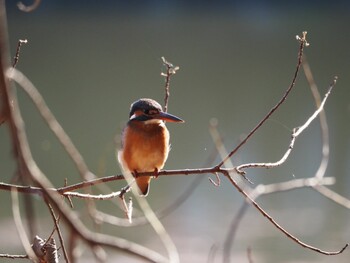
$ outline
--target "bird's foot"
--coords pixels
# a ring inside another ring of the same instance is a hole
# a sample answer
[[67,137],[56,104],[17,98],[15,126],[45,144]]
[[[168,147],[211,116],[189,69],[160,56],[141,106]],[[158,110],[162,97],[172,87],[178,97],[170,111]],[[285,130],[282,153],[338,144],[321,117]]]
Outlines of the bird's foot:
[[159,172],[158,168],[155,168],[153,174],[154,174],[154,178],[157,179],[159,175],[159,173],[157,172]]
[[133,177],[136,178],[137,178],[138,174],[138,173],[135,169],[132,173]]

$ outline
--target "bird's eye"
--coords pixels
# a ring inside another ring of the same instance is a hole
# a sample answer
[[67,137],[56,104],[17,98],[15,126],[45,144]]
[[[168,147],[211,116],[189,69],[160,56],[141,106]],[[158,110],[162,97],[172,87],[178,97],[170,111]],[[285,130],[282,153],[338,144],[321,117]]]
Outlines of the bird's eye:
[[158,110],[154,109],[146,109],[148,110],[144,110],[144,113],[148,115],[154,115],[159,113]]

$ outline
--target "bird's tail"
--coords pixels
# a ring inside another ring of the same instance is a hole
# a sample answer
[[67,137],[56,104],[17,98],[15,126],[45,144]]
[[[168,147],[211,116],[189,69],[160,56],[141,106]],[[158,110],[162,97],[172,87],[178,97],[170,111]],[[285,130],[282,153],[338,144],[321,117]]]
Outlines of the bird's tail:
[[147,196],[149,191],[150,183],[151,180],[151,176],[141,176],[143,177],[136,178],[136,183],[138,187],[138,193],[142,196]]

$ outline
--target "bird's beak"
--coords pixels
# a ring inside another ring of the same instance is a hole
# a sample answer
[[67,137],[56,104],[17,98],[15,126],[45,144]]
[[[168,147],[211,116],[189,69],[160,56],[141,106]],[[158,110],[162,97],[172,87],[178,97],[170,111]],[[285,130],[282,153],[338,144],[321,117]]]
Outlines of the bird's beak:
[[162,112],[160,112],[153,117],[154,119],[158,119],[163,120],[169,122],[178,122],[182,123],[185,121],[176,116],[165,112],[160,111]]

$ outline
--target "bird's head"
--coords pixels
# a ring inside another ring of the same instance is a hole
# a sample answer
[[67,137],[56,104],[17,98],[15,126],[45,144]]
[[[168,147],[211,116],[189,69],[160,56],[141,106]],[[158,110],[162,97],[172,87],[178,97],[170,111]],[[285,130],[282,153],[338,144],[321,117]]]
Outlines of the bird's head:
[[176,116],[165,112],[162,110],[162,106],[157,102],[155,100],[146,98],[142,98],[132,103],[129,116],[129,121],[136,121],[143,122],[146,124],[155,122],[159,122],[160,120],[170,122],[184,122],[183,120]]

